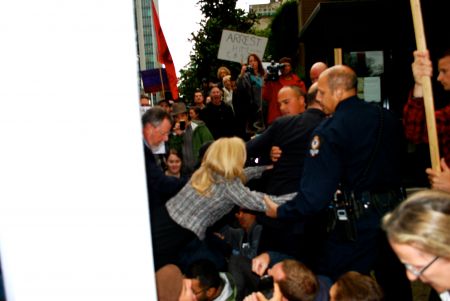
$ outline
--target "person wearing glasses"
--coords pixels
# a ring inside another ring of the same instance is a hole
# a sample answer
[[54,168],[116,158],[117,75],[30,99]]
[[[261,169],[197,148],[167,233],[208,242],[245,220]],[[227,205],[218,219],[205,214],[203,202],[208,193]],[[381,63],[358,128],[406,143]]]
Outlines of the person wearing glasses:
[[192,291],[195,296],[195,300],[200,301],[236,301],[236,287],[231,274],[224,272],[220,272],[213,262],[206,259],[198,259],[190,264],[185,274],[186,278],[191,280],[191,287]]
[[391,246],[405,267],[407,276],[412,281],[419,280],[430,285],[440,294],[441,300],[450,300],[450,194],[445,192],[434,190],[425,190],[412,195],[392,212],[384,216],[383,221],[383,227],[386,232]]
[[[166,175],[160,165],[157,164],[156,151],[163,144],[167,141],[171,130],[173,121],[170,113],[159,107],[154,107],[146,111],[141,120],[142,122],[144,153],[148,195],[148,201],[150,210],[152,235],[154,238],[154,231],[161,219],[156,213],[159,207],[163,207],[167,200],[176,194],[186,184],[187,180],[185,177],[179,178]],[[158,243],[153,240],[153,244]]]

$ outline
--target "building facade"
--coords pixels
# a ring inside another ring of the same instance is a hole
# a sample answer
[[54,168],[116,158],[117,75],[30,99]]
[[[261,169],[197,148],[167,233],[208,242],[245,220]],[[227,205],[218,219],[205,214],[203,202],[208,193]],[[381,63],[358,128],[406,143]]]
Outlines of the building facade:
[[[152,0],[135,0],[136,18],[136,26],[137,38],[139,62],[139,67],[140,71],[145,70],[151,69],[155,68],[156,55],[156,43],[154,37],[153,21],[152,10]],[[155,0],[155,6],[158,7],[157,2]]]

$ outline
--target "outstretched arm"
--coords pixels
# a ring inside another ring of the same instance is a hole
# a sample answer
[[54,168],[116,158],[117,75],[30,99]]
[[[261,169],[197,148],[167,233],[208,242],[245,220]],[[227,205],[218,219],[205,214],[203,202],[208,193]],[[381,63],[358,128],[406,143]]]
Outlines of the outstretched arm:
[[[226,191],[227,196],[234,204],[244,208],[261,212],[266,212],[266,206],[263,199],[266,194],[256,191],[252,191],[241,182],[240,179],[236,179],[228,184]],[[297,193],[291,193],[278,196],[269,196],[275,203],[280,204],[286,203],[295,197]]]

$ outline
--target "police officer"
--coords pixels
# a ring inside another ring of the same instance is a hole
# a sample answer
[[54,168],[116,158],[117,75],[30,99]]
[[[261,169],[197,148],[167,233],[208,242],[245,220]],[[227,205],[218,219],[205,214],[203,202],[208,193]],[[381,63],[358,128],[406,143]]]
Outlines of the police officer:
[[[271,217],[301,220],[327,210],[331,213],[329,218],[330,232],[323,244],[316,273],[327,274],[334,280],[347,271],[353,270],[366,274],[375,269],[378,282],[382,285],[387,300],[411,300],[411,290],[404,273],[404,269],[388,246],[385,235],[380,228],[380,218],[402,200],[401,188],[401,156],[403,141],[401,124],[389,111],[363,101],[357,97],[357,78],[355,72],[347,66],[339,65],[325,70],[319,77],[317,99],[321,104],[325,113],[333,115],[321,123],[313,133],[308,155],[305,159],[303,174],[298,195],[292,200],[280,206],[265,198],[267,209],[266,214]],[[342,192],[337,198],[336,191]]]

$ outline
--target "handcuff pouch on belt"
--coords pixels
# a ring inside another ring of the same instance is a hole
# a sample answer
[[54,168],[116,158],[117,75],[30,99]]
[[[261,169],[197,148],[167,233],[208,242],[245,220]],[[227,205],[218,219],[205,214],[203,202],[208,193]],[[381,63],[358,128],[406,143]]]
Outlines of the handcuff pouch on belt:
[[357,237],[356,225],[356,221],[366,214],[370,211],[374,212],[381,217],[399,205],[405,198],[406,194],[404,188],[399,188],[397,189],[391,189],[380,192],[370,192],[366,191],[355,196],[354,192],[343,192],[339,189],[334,195],[333,201],[330,204],[328,210],[328,219],[327,232],[330,233],[335,230],[343,234],[345,240],[355,241]]
[[364,208],[362,203],[356,200],[353,193],[349,194],[343,193],[342,191],[338,190],[334,195],[333,201],[329,204],[327,232],[330,233],[336,229],[340,234],[343,234],[343,239],[351,241],[356,241],[357,237],[356,222],[364,212]]

